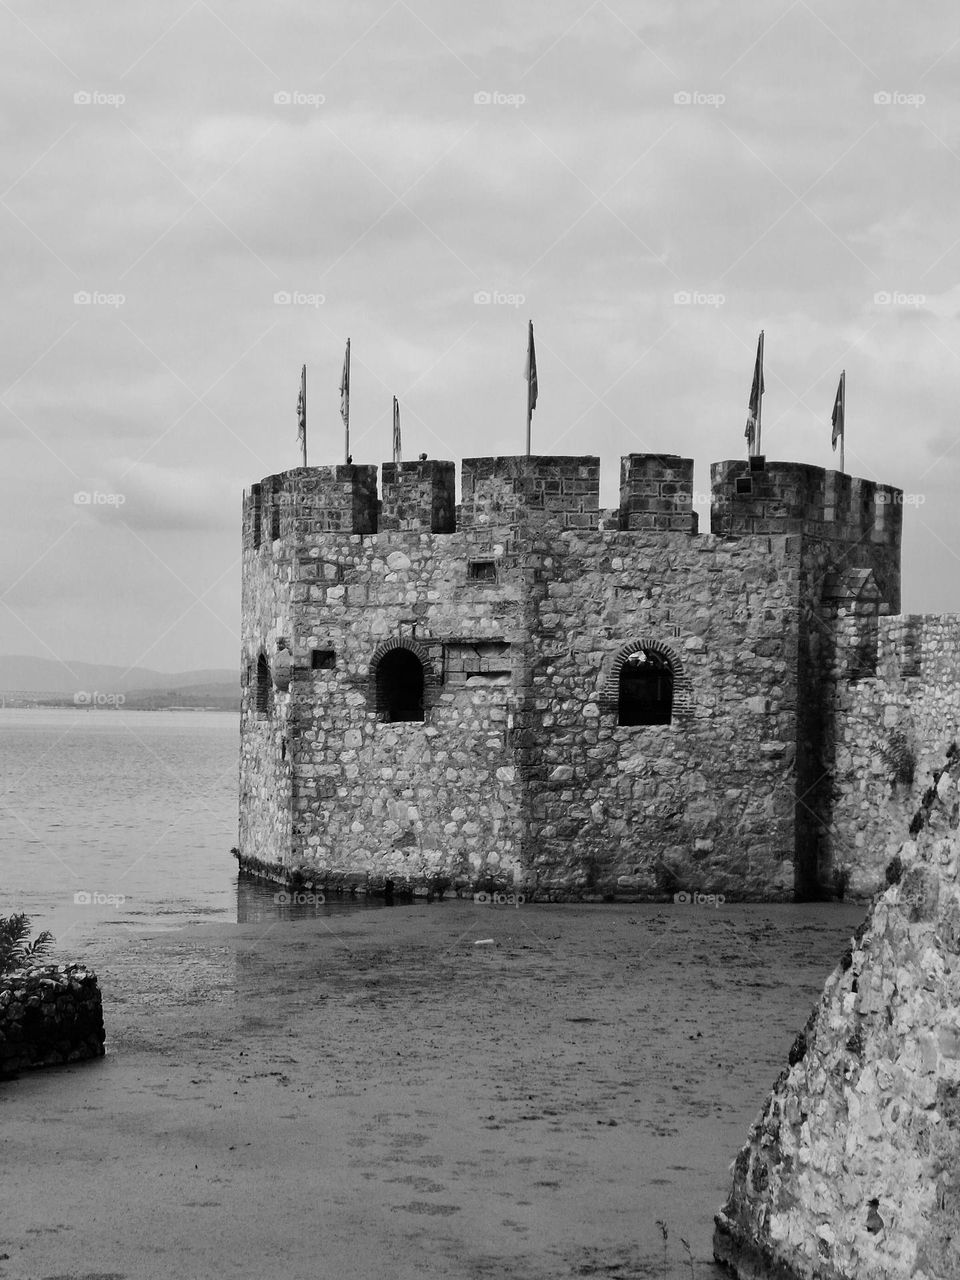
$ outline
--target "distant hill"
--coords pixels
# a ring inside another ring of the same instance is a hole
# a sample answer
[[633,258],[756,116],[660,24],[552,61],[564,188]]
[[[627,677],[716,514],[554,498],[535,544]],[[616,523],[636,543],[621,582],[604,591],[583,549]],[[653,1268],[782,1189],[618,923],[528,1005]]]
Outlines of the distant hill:
[[231,669],[207,669],[170,673],[139,667],[128,669],[124,667],[71,661],[63,662],[21,655],[0,656],[0,693],[24,692],[61,695],[71,699],[78,693],[120,693],[140,697],[147,691],[190,691],[192,698],[205,689],[217,697],[227,694],[239,698],[239,672]]

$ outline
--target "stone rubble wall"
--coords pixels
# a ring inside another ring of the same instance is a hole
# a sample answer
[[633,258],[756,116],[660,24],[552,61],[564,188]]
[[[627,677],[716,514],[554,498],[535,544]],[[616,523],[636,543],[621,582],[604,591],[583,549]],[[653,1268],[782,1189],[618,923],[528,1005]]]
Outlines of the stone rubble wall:
[[42,965],[0,975],[0,1076],[30,1068],[74,1062],[104,1055],[105,1037],[101,996],[96,976],[82,965]]
[[275,662],[279,638],[291,634],[292,563],[273,564],[270,553],[252,548],[248,527],[243,554],[242,604],[244,639],[241,666],[242,691],[239,778],[239,849],[255,859],[273,864],[288,860],[282,854],[292,846],[292,760],[285,750],[285,731],[283,719],[277,715],[279,696],[275,688],[271,688],[269,708],[264,714],[257,710],[257,663],[261,650]]
[[955,1280],[960,1273],[960,848],[958,787],[960,750],[949,750],[911,822],[915,834],[898,851],[903,867],[901,880],[883,892],[829,980],[816,1010],[791,1051],[789,1069],[782,1073],[735,1162],[732,1193],[716,1220],[714,1256],[745,1280]]
[[[241,852],[248,860],[309,868],[326,884],[379,886],[385,881],[522,884],[544,896],[668,896],[680,890],[787,899],[793,894],[793,759],[797,694],[795,681],[796,547],[787,539],[763,539],[762,556],[752,543],[670,533],[539,531],[481,525],[439,538],[407,534],[315,536],[309,548],[279,543],[268,553],[247,552],[244,667],[252,673],[260,649],[276,658],[279,642],[289,643],[293,662],[288,690],[274,689],[272,711],[257,715],[253,681],[244,689]],[[675,691],[677,714],[672,725],[620,727],[608,688],[617,652],[641,641],[661,644],[688,675]],[[377,648],[396,636],[418,646],[429,668],[426,723],[383,723],[377,713],[372,666]],[[472,582],[467,566],[476,559],[496,562],[496,579]],[[311,670],[313,649],[334,650],[335,669]],[[681,705],[686,686],[697,689],[692,705]]]
[[[627,532],[604,532],[587,537],[567,532],[541,548],[543,586],[531,624],[538,658],[531,673],[528,819],[533,832],[530,862],[541,890],[573,886],[581,892],[625,892],[646,896],[678,892],[721,892],[730,897],[787,898],[793,893],[796,679],[797,556],[793,541],[764,538],[762,556],[754,542],[654,532],[641,539]],[[623,648],[654,642],[684,676],[674,683],[674,716],[670,725],[618,726],[613,662]]]
[[900,611],[900,550],[902,530],[902,491],[895,487],[807,464],[768,460],[760,470],[746,460],[719,462],[711,466],[711,532],[739,536],[754,534],[802,534],[809,543],[830,545],[834,565],[863,566],[873,570],[882,600],[888,603],[893,614]]
[[909,823],[953,741],[960,741],[960,615],[907,615],[878,618],[876,676],[852,680],[839,678],[835,684],[834,800],[830,836],[832,865],[849,868],[849,896],[867,897],[884,885],[885,868],[909,834]]
[[[451,515],[453,464],[432,460],[384,466],[384,501],[378,502],[374,466],[295,469],[254,485],[244,510],[243,660],[246,677],[241,723],[240,865],[280,879],[299,869],[331,887],[516,884],[545,898],[664,898],[683,891],[777,900],[830,890],[833,769],[824,759],[834,721],[825,711],[821,594],[832,573],[844,568],[885,583],[888,608],[899,598],[899,510],[892,489],[798,464],[725,462],[713,468],[714,534],[699,535],[691,515],[693,472],[689,459],[648,453],[622,459],[620,509],[599,510],[599,460],[590,456],[464,459],[461,504]],[[674,670],[674,715],[669,725],[618,726],[615,675],[626,653],[649,646]],[[400,644],[418,654],[426,674],[426,723],[388,723],[376,695],[376,669],[385,647]],[[271,668],[270,705],[257,707],[257,663],[262,654]]]

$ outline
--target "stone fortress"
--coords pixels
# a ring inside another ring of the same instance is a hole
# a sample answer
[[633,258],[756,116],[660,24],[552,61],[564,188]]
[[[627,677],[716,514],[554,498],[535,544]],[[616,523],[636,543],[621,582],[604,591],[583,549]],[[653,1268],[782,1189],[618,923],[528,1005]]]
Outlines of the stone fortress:
[[868,895],[884,882],[885,865],[906,836],[909,814],[960,731],[960,626],[955,616],[900,616],[901,490],[814,466],[754,457],[712,465],[710,533],[697,529],[692,460],[673,455],[631,454],[622,459],[619,509],[600,509],[598,457],[489,457],[462,460],[460,504],[455,504],[455,463],[428,459],[382,466],[356,465],[298,468],[267,477],[244,495],[240,866],[273,880],[355,892],[513,889],[542,900],[636,900],[707,892],[752,901]]

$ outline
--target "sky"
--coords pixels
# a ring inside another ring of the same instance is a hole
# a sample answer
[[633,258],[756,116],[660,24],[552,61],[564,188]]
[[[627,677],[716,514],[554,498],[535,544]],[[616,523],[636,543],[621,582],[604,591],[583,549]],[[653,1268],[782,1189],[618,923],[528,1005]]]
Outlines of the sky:
[[762,445],[766,457],[832,466],[830,415],[841,370],[847,370],[846,470],[904,489],[904,611],[960,612],[960,442],[956,406],[960,384],[960,10],[948,3],[644,3],[562,0],[459,6],[435,0],[278,0],[154,0],[150,3],[0,0],[0,215],[3,280],[0,432],[6,499],[0,510],[0,652],[176,670],[238,665],[242,490],[298,462],[296,404],[301,364],[307,364],[309,463],[343,462],[338,386],[346,337],[352,349],[351,451],[359,464],[389,459],[392,395],[400,399],[405,454],[447,458],[524,452],[526,322],[535,321],[539,383],[532,452],[601,455],[603,506],[616,506],[620,455],[666,451],[694,457],[701,529],[709,529],[709,463],[745,455],[744,427],[759,329],[766,331]]

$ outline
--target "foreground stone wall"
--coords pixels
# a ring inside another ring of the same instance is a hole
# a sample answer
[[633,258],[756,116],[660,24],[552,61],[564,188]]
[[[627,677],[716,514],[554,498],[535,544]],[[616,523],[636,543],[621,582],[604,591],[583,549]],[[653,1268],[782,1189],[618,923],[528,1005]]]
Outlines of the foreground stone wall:
[[789,1070],[782,1074],[735,1162],[732,1192],[716,1221],[714,1254],[744,1280],[954,1280],[960,1273],[960,849],[958,787],[960,752],[953,746],[911,823],[915,835],[899,849],[903,877],[882,895],[827,984],[817,1009],[791,1051]]
[[28,1068],[73,1062],[103,1055],[105,1038],[101,995],[95,975],[81,965],[45,965],[18,971],[0,976],[0,1076]]

